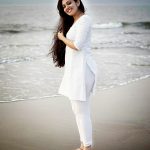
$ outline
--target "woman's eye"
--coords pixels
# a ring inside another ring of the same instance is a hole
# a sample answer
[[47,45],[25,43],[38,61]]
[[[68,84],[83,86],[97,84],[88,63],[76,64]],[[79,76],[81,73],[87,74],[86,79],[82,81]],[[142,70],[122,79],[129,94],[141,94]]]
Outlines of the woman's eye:
[[65,6],[64,4],[63,7],[64,8],[66,8],[66,5],[71,5],[71,2],[68,1]]
[[68,2],[67,5],[71,5],[71,2]]

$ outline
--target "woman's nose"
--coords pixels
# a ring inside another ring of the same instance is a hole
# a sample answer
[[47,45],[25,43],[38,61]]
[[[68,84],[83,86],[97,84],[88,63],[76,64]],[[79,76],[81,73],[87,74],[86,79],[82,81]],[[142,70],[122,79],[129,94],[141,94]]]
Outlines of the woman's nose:
[[66,12],[69,7],[68,4],[65,8],[65,10]]

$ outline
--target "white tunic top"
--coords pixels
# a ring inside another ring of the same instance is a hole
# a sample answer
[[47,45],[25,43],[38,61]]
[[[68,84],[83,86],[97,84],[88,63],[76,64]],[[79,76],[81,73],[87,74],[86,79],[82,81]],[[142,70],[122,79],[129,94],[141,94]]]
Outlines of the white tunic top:
[[91,46],[91,31],[92,23],[91,19],[88,15],[84,14],[73,24],[67,33],[66,37],[71,40],[72,40],[75,46],[79,50],[75,50],[67,46],[66,45],[65,62],[64,75],[58,91],[58,93],[68,97],[71,100],[75,100],[86,101],[86,96],[85,77],[85,73],[86,65],[89,65],[89,67],[94,74],[95,76],[95,81],[94,86],[91,94],[95,94],[95,91],[97,79],[97,65],[93,58],[92,59]]

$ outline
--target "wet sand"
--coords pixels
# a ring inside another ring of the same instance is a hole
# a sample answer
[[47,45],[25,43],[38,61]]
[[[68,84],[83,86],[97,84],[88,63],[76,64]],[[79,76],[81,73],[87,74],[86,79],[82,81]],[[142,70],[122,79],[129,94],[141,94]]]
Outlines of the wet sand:
[[[65,97],[56,97],[52,98],[47,98],[38,100],[32,100],[20,101],[9,103],[0,103],[0,150],[73,150],[79,146],[79,137],[77,128],[75,120],[73,113],[71,109],[70,101]],[[93,127],[93,134],[94,150],[150,150],[150,91],[149,93],[150,85],[150,78],[142,79],[142,80],[130,83],[126,85],[98,92],[97,92],[95,96],[92,96],[92,103],[91,107]]]

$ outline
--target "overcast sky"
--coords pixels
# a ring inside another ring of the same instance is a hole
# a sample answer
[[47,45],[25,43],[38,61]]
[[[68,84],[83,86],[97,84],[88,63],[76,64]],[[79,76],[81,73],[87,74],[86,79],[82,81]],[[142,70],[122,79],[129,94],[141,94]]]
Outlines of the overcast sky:
[[[88,1],[88,3],[93,3],[108,4],[125,4],[123,3],[128,4],[149,4],[150,6],[150,0],[85,0],[83,1]],[[0,4],[24,4],[37,3],[35,4],[40,3],[55,3],[58,1],[56,0],[0,0]]]

